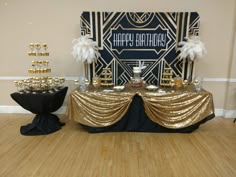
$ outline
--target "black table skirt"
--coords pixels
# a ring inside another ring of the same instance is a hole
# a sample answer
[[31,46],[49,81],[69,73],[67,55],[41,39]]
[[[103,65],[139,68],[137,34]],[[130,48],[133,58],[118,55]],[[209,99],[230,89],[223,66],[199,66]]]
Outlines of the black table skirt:
[[16,92],[11,94],[12,99],[14,100],[21,106],[25,109],[35,114],[36,114],[32,122],[26,125],[22,126],[21,125],[20,131],[22,135],[43,135],[47,134],[52,133],[60,129],[65,124],[61,122],[57,116],[51,113],[59,109],[62,105],[68,89],[68,87],[65,87],[58,90],[56,90],[50,93],[51,92],[42,93],[44,92],[26,92],[22,93]]
[[197,123],[188,127],[177,129],[171,129],[161,126],[149,119],[145,113],[145,112],[142,99],[138,95],[134,96],[133,100],[127,112],[121,120],[114,124],[110,126],[104,127],[92,127],[80,124],[90,133],[109,132],[119,132],[123,131],[132,132],[147,132],[176,133],[190,133],[197,129],[200,125],[211,119],[215,117],[214,113]]
[[30,123],[26,125],[20,127],[20,133],[23,135],[44,135],[49,134],[61,129],[61,127],[65,125],[65,123],[61,122],[60,121],[60,120],[56,115],[48,113],[49,114],[37,114],[33,119],[32,123]]

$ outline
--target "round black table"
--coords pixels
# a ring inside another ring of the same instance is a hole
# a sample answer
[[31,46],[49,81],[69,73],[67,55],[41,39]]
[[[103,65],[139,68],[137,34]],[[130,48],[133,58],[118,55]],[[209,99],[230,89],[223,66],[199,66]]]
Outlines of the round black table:
[[47,91],[43,92],[44,91],[30,92],[16,92],[11,94],[12,99],[14,100],[21,106],[25,109],[35,114],[37,114],[36,115],[31,123],[27,125],[23,126],[21,126],[20,131],[22,135],[43,135],[47,134],[52,133],[60,129],[65,123],[60,122],[59,118],[55,115],[51,113],[59,109],[62,105],[64,101],[68,88],[69,87],[64,87],[56,90]]

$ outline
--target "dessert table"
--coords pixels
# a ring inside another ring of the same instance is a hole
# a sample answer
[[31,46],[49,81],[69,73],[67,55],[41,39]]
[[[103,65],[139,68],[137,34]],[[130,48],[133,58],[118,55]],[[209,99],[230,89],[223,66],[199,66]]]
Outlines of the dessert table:
[[184,90],[178,90],[174,91],[169,89],[159,89],[154,91],[150,91],[143,87],[138,88],[134,88],[127,85],[123,91],[116,91],[111,88],[95,88],[91,85],[86,91],[82,91],[76,89],[70,93],[66,113],[69,119],[79,123],[91,133],[101,132],[122,131],[160,132],[180,132],[184,133],[191,132],[198,128],[203,123],[215,117],[214,112],[213,96],[210,92],[203,90],[196,92],[191,85]]
[[59,109],[62,105],[68,89],[68,87],[64,87],[56,90],[44,91],[37,91],[17,92],[13,93],[10,95],[14,101],[15,101],[21,106],[25,109],[35,114],[37,114],[36,115],[31,123],[27,125],[23,126],[21,126],[20,131],[22,135],[43,135],[47,134],[52,133],[60,129],[65,124],[61,122],[60,122],[59,118],[55,115],[51,113]]

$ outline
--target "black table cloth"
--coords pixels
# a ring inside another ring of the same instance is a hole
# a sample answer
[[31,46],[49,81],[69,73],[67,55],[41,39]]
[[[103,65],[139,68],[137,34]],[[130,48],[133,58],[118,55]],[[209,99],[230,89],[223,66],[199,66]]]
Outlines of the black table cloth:
[[94,127],[88,126],[81,124],[80,125],[85,128],[88,132],[92,133],[109,132],[119,132],[123,131],[132,132],[150,132],[169,133],[190,133],[197,129],[200,125],[211,119],[215,117],[214,113],[197,123],[193,125],[184,128],[174,129],[167,128],[157,124],[150,120],[146,114],[143,105],[143,101],[141,97],[137,95],[135,95],[129,108],[127,112],[120,121],[110,126],[104,127]]
[[87,91],[83,91],[76,89],[69,94],[68,102],[66,114],[68,118],[80,124],[87,129],[87,131],[92,133],[101,132],[127,131],[142,132],[162,132],[189,133],[195,130],[203,123],[215,117],[214,112],[213,96],[210,92],[203,90],[197,92],[194,90],[192,85],[190,85],[184,90],[178,90],[174,91],[161,89],[154,91],[149,91],[144,87],[134,88],[127,85],[124,90],[120,92],[109,89],[89,87]]
[[25,109],[35,114],[37,114],[36,115],[31,123],[27,125],[23,126],[21,126],[20,130],[21,134],[26,135],[42,135],[51,133],[56,131],[60,129],[65,124],[61,122],[60,122],[59,118],[55,115],[51,113],[59,109],[62,105],[64,101],[68,88],[69,87],[64,87],[57,90],[50,91],[44,92],[40,91],[34,92],[16,92],[11,94],[12,99],[14,100],[21,106]]

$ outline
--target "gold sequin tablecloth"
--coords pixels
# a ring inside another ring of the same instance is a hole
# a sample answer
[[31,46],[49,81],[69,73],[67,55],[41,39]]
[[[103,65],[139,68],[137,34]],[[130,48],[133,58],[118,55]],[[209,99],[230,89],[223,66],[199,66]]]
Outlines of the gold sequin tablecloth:
[[[149,91],[142,87],[140,88],[134,88],[127,86],[124,90],[119,92],[108,88],[97,88],[91,87],[86,91],[81,91],[78,89],[74,90],[69,96],[68,104],[66,113],[69,119],[73,120],[81,124],[92,127],[105,127],[110,126],[118,122],[127,112],[135,95],[138,95],[142,100],[145,113],[151,121],[157,124],[170,129],[178,129],[188,127],[197,123],[214,114],[213,96],[210,92],[203,90],[199,92],[195,92],[192,88],[187,91],[175,91],[175,92],[159,90],[155,91]],[[131,118],[135,120],[135,117]]]

